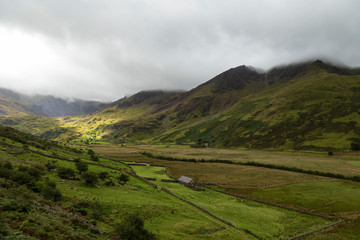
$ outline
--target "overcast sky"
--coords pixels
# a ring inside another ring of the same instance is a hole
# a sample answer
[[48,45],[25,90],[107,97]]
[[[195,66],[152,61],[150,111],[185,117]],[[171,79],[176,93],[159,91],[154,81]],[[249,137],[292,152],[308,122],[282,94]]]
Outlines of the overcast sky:
[[265,69],[278,65],[311,58],[330,58],[350,66],[360,66],[360,1],[354,0],[165,0],[0,0],[0,87],[11,88],[29,94],[35,93],[109,101],[144,90],[153,89],[178,89],[189,90],[230,68],[245,64]]

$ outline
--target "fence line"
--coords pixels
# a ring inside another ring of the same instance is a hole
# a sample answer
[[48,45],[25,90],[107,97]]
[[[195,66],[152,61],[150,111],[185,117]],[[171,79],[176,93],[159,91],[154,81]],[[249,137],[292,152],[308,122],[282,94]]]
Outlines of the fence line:
[[253,236],[258,239],[262,239],[260,237],[248,230],[237,227],[232,223],[229,221],[221,218],[216,215],[208,210],[194,203],[179,196],[174,193],[168,189],[164,187],[161,187],[161,191],[162,190],[166,192],[187,203],[195,207],[213,217],[226,224],[230,226],[243,231]]
[[317,213],[310,212],[300,209],[289,207],[284,206],[274,203],[267,202],[265,201],[250,197],[246,196],[241,196],[223,191],[215,189],[213,189],[204,185],[200,183],[198,184],[200,184],[204,187],[214,191],[228,195],[235,197],[244,199],[257,202],[260,203],[273,206],[276,207],[282,208],[287,210],[294,211],[301,213],[315,216],[324,218],[330,220],[335,220],[332,217],[324,215]]
[[293,237],[289,238],[289,240],[293,240],[301,238],[312,234],[331,227],[335,225],[339,224],[343,221],[341,220],[338,221],[333,223],[332,223],[317,229],[304,233],[297,235]]

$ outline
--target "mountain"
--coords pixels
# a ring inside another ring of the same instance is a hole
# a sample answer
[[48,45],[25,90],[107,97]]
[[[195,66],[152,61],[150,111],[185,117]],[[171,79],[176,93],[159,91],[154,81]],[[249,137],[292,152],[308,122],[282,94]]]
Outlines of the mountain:
[[25,103],[29,101],[30,100],[26,96],[7,89],[1,88],[0,89],[0,116],[24,116],[32,114],[31,110],[30,110],[28,105]]
[[31,97],[8,89],[0,88],[0,116],[22,116],[31,115],[47,117],[74,116],[89,114],[93,113],[105,107],[109,106],[109,104],[99,102],[95,101],[87,101],[76,99],[69,101],[64,99],[51,96],[45,96],[39,95]]
[[243,97],[227,111],[206,121],[184,128],[177,129],[170,133],[166,133],[152,140],[160,142],[169,142],[187,143],[195,142],[199,138],[213,146],[229,147],[235,146],[254,148],[314,149],[328,150],[349,149],[351,142],[360,142],[360,116],[358,110],[360,106],[360,77],[358,69],[350,69],[331,66],[319,60],[314,62],[286,66],[273,69],[263,75],[267,86],[256,93],[255,92]]
[[[264,73],[244,65],[227,70],[188,92],[154,91],[143,91],[107,105],[98,104],[99,110],[91,114],[71,117],[67,116],[53,118],[51,122],[43,118],[41,124],[36,124],[36,120],[16,122],[13,126],[23,130],[30,129],[32,125],[43,126],[35,133],[44,137],[65,141],[78,141],[99,140],[117,143],[128,142],[137,142],[161,144],[181,144],[194,145],[200,142],[205,142],[214,147],[231,147],[326,150],[349,149],[351,143],[360,142],[360,116],[358,110],[360,106],[360,69],[334,65],[318,60],[276,67]],[[24,111],[36,112],[33,107],[26,107]]]
[[52,96],[36,96],[32,98],[32,103],[30,107],[30,110],[37,115],[40,116],[56,117],[63,116],[76,116],[90,114],[95,112],[109,105],[109,104],[99,102],[95,101],[86,101],[77,99],[70,101],[61,98],[57,98]]

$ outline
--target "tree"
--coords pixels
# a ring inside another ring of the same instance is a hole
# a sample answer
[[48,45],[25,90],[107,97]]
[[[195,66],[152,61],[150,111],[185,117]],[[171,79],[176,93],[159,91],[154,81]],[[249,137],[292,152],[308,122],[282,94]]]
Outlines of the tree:
[[94,186],[98,181],[98,178],[96,173],[92,172],[88,172],[84,174],[83,173],[82,177],[85,181],[85,184],[90,186]]
[[144,222],[142,218],[136,214],[130,214],[120,223],[115,225],[113,234],[112,239],[115,240],[155,240],[157,239],[156,235],[152,233],[145,229],[144,228]]
[[78,170],[81,175],[82,173],[87,171],[88,169],[88,165],[85,163],[78,161],[79,162],[75,162],[76,169]]
[[125,174],[122,174],[116,178],[118,179],[120,184],[122,185],[126,184],[127,181],[129,181],[129,176]]

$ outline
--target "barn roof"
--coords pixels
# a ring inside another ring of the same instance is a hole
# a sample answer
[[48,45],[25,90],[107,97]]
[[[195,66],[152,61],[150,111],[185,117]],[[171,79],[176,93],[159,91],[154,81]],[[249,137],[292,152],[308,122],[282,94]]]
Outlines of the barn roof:
[[185,176],[182,176],[179,178],[178,179],[179,182],[188,183],[186,184],[190,183],[192,183],[190,182],[194,180],[193,179]]

